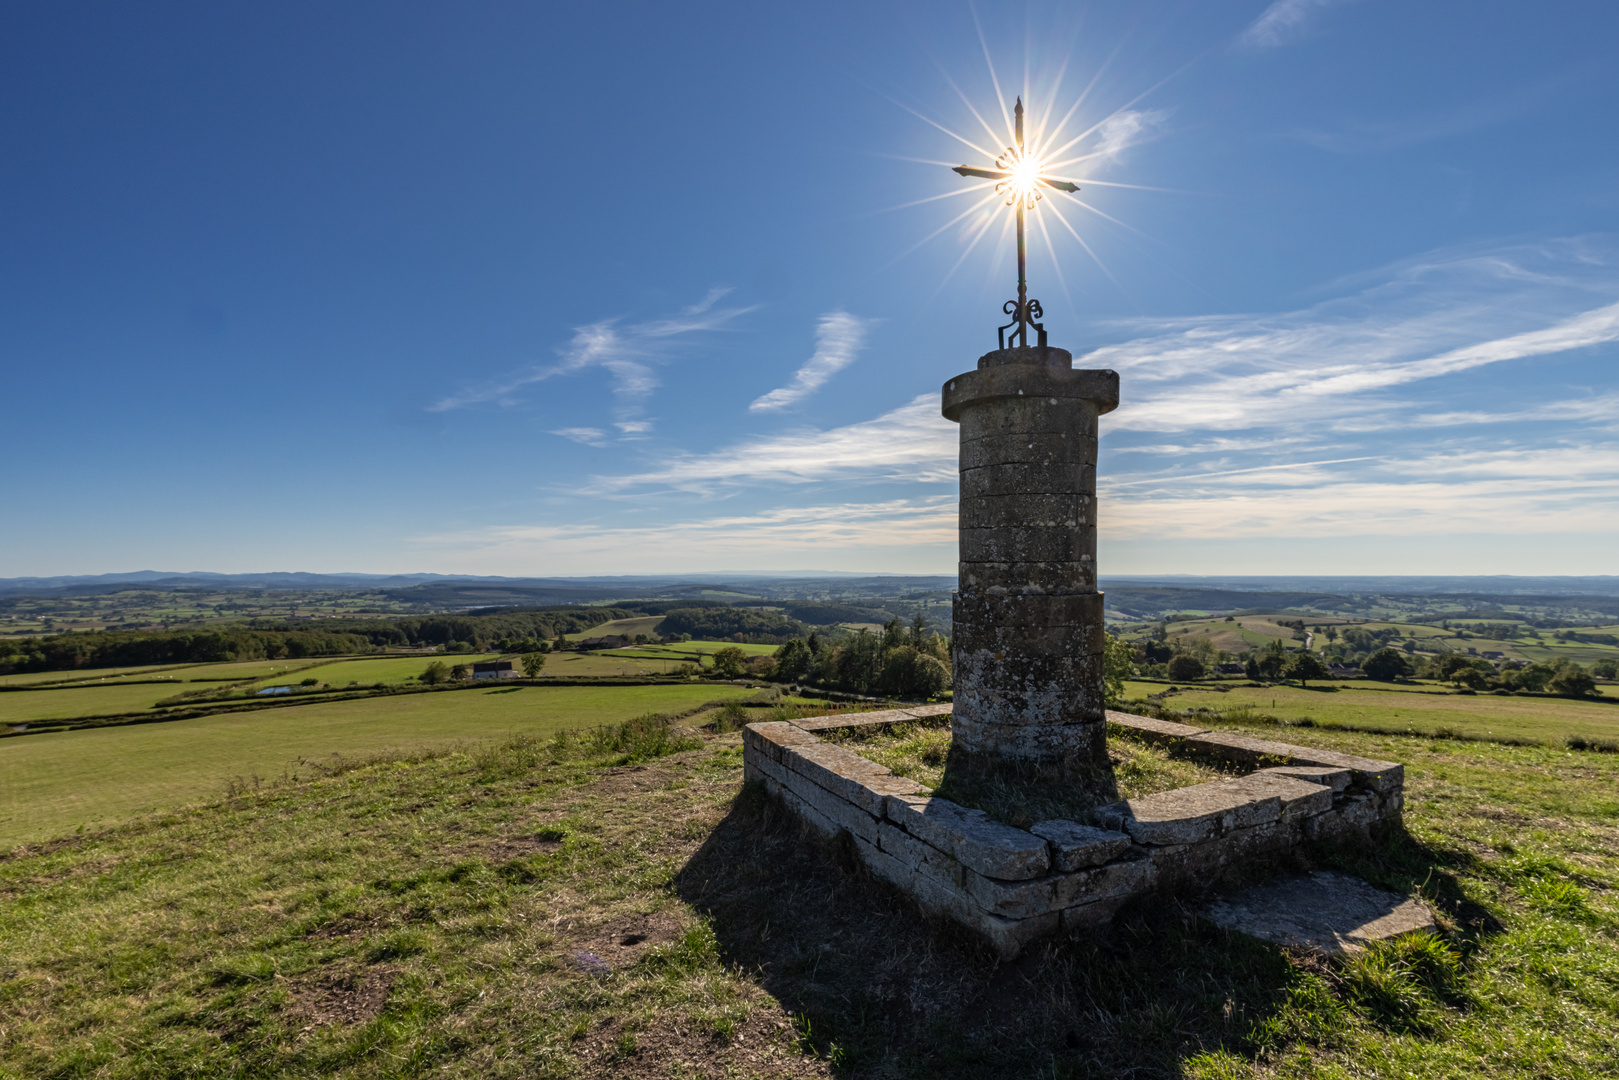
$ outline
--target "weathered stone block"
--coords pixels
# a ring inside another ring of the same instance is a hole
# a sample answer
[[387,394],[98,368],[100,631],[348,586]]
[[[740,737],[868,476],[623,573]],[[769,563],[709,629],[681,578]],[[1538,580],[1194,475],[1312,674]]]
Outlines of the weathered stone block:
[[789,722],[781,721],[748,723],[744,730],[744,751],[750,750],[762,754],[772,760],[781,762],[784,748],[810,746],[819,743],[819,739]]
[[745,779],[768,779],[777,784],[786,784],[787,772],[780,763],[772,760],[764,754],[750,749],[744,749],[744,771]]
[[981,358],[977,369],[954,377],[945,384],[942,395],[942,411],[945,418],[966,423],[971,421],[972,407],[1014,399],[1066,399],[1069,407],[1088,405],[1098,413],[1106,413],[1118,405],[1118,375],[1110,370],[1077,370],[1072,367],[1071,354],[1057,348],[1031,349],[996,350]]
[[1334,793],[1331,787],[1290,775],[1278,770],[1267,769],[1230,781],[1233,786],[1247,791],[1256,798],[1278,797],[1282,802],[1282,820],[1289,821],[1318,814],[1330,810],[1333,804]]
[[1002,592],[1047,593],[1065,593],[1096,590],[1095,559],[1073,562],[958,562],[958,578],[964,588],[992,593],[999,588]]
[[1368,943],[1403,934],[1434,930],[1435,922],[1431,911],[1420,900],[1379,890],[1346,875],[1318,871],[1306,876],[1274,880],[1211,904],[1204,914],[1218,925],[1292,948],[1303,948],[1329,955],[1361,951]]
[[803,822],[816,832],[826,837],[833,837],[845,830],[837,823],[828,818],[788,786],[767,779],[767,788],[794,814]]
[[888,794],[909,794],[925,790],[920,784],[894,775],[885,767],[870,761],[843,747],[832,744],[821,744],[794,749],[784,754],[782,765],[791,771],[804,775],[816,784],[877,817],[884,813],[883,800]]
[[1101,829],[1066,820],[1054,819],[1035,823],[1030,828],[1030,832],[1048,841],[1052,849],[1052,864],[1059,871],[1074,871],[1106,863],[1130,848],[1131,840],[1126,833]]
[[1366,758],[1307,747],[1294,747],[1290,763],[1298,765],[1313,765],[1347,769],[1353,774],[1355,783],[1383,794],[1400,791],[1403,786],[1403,764]]
[[1151,845],[1173,845],[1196,844],[1231,829],[1249,827],[1277,820],[1282,816],[1282,801],[1277,792],[1230,780],[1221,780],[1127,800],[1097,809],[1093,815],[1099,825],[1121,829],[1139,843]]
[[1212,887],[1229,867],[1256,859],[1284,854],[1293,847],[1295,828],[1291,823],[1274,821],[1252,827],[1234,830],[1222,836],[1195,843],[1147,848],[1157,873],[1157,882],[1160,888],[1197,892]]
[[961,440],[963,444],[987,438],[1041,434],[1063,434],[1093,442],[1097,435],[1097,412],[1070,399],[1030,396],[1026,394],[1002,399],[992,407],[968,410],[961,418]]
[[959,557],[962,562],[983,563],[1016,562],[1041,564],[1095,562],[1095,531],[1066,526],[1049,527],[1011,526],[996,528],[971,528],[963,526],[959,531]]
[[1403,768],[1400,764],[1227,733],[1211,732],[1187,739],[1181,745],[1182,749],[1219,760],[1248,765],[1267,765],[1281,763],[1296,765],[1314,765],[1348,769],[1354,774],[1356,783],[1380,792],[1400,789],[1403,783]]
[[954,856],[918,839],[886,820],[879,823],[876,843],[879,848],[914,871],[937,879],[954,887],[963,887],[964,868]]
[[927,719],[950,715],[953,708],[952,704],[946,703],[916,706],[900,710],[907,713],[913,718],[919,720]]
[[959,862],[983,875],[1004,880],[1021,880],[1042,876],[1050,867],[1050,858],[1046,841],[1026,831],[992,821],[981,811],[968,809],[943,799],[911,795],[892,795],[885,800],[887,818],[913,836],[934,847],[954,855]]
[[1224,732],[1211,731],[1189,737],[1180,744],[1179,749],[1213,760],[1247,766],[1257,766],[1294,762],[1293,753],[1301,748],[1287,744]]
[[1099,656],[1105,644],[1101,628],[1074,625],[1006,624],[977,624],[959,630],[955,645],[965,653],[980,653],[1005,657],[1055,657],[1065,661],[1084,656]]
[[1283,765],[1260,770],[1263,772],[1292,777],[1312,783],[1325,786],[1336,792],[1342,792],[1351,784],[1353,777],[1351,770],[1324,766],[1308,765]]
[[1036,879],[1012,882],[992,879],[967,868],[963,874],[963,884],[968,895],[981,907],[987,911],[1007,918],[1021,919],[1056,911],[1055,898],[1056,879],[1050,875]]
[[[1074,708],[1085,708],[1087,717],[1101,723],[1104,719],[1105,702],[1095,697],[1103,691],[1103,668],[1100,654],[1086,652],[1062,657],[1054,657],[1010,649],[998,651],[980,648],[968,649],[964,647],[957,652],[954,678],[956,697],[953,715],[959,719],[969,707],[967,696],[981,689],[1007,694],[1029,695],[1060,694],[1085,695],[1085,700]],[[1075,710],[1057,705],[1053,715],[1071,715]],[[988,703],[974,701],[972,706],[981,716]]]
[[1337,840],[1367,836],[1373,828],[1385,819],[1385,809],[1379,796],[1373,792],[1360,792],[1339,797],[1331,811],[1312,818],[1304,823],[1304,835],[1312,840]]
[[875,843],[878,835],[878,819],[853,803],[821,787],[801,774],[785,770],[784,785],[798,798],[818,812],[839,829],[846,830],[863,839]]
[[1105,713],[1108,724],[1117,726],[1131,736],[1159,744],[1173,744],[1195,735],[1203,734],[1207,730],[1188,725],[1109,710]]
[[984,590],[963,589],[955,594],[952,606],[952,616],[956,623],[955,633],[975,633],[981,628],[1003,628],[1027,625],[1033,627],[1096,627],[1102,622],[1105,599],[1103,594],[1091,591],[1058,593],[990,593]]
[[908,892],[915,892],[915,871],[909,866],[880,849],[869,841],[855,837],[855,849],[862,861],[872,872],[875,877]]
[[898,723],[911,722],[914,718],[908,710],[898,709],[891,709],[864,713],[806,718],[790,722],[795,726],[808,732],[856,727],[877,727]]
[[963,438],[960,444],[959,465],[964,470],[1011,464],[1046,466],[1073,465],[1095,465],[1095,435],[1088,436],[1082,431],[1049,431],[1023,431],[1005,434],[994,434],[971,439]]
[[1096,524],[1091,518],[1095,500],[1084,493],[1038,493],[985,496],[961,500],[959,511],[961,528],[1040,527],[1062,527],[1077,528]]
[[1105,753],[1105,732],[1103,724],[1077,715],[1071,720],[1040,724],[1021,722],[1006,724],[983,723],[959,708],[953,719],[954,744],[971,753],[1000,756],[1006,758],[1051,762],[1070,760],[1099,761]]
[[1033,463],[1023,462],[1011,462],[1002,464],[991,464],[965,470],[960,473],[962,495],[969,497],[990,496],[1015,492],[1042,493],[1088,493],[1094,491],[1094,466],[1087,463],[1071,462]]
[[1145,849],[1137,848],[1124,857],[1101,866],[1056,876],[1054,900],[1059,908],[1111,899],[1122,899],[1152,891],[1157,885],[1159,869],[1153,858],[1149,857]]

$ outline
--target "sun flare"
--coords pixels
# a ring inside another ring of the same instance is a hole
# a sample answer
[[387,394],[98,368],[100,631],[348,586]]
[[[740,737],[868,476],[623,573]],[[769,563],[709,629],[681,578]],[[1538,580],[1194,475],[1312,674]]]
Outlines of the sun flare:
[[996,159],[996,167],[1009,175],[996,183],[996,190],[1003,198],[1005,205],[1012,206],[1022,202],[1025,209],[1031,209],[1042,196],[1040,189],[1043,179],[1043,163],[1033,154],[1008,148],[1007,152]]

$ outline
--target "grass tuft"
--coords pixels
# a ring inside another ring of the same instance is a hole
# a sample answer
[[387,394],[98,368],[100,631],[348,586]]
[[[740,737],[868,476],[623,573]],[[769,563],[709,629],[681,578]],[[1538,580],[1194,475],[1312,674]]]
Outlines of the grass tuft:
[[667,719],[657,713],[648,713],[616,725],[607,725],[596,728],[588,736],[589,752],[598,755],[619,755],[618,764],[631,764],[697,748],[702,745],[701,739],[693,734],[675,729]]

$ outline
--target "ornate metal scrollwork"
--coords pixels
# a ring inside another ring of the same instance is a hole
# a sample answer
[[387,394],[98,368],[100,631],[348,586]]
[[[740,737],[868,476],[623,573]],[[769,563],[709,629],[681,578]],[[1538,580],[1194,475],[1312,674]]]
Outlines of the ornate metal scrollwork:
[[1011,329],[1010,339],[1011,347],[1028,347],[1028,330],[1032,327],[1037,333],[1037,343],[1039,347],[1047,347],[1047,332],[1039,320],[1043,319],[1043,309],[1038,299],[1031,299],[1022,305],[1016,300],[1007,300],[1003,306],[1003,313],[1012,317],[1012,321],[997,328],[1000,348],[1009,348],[1007,331]]

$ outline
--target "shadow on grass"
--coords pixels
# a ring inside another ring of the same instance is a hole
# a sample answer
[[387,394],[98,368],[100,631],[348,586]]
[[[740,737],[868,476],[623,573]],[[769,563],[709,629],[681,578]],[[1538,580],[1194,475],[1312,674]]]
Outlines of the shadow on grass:
[[[1332,965],[1313,958],[1290,958],[1280,948],[1214,927],[1177,899],[1152,896],[1125,909],[1103,937],[1050,938],[1007,965],[957,925],[927,918],[906,897],[866,874],[849,846],[806,833],[787,810],[751,783],[676,880],[681,897],[712,919],[724,961],[747,970],[794,1015],[803,1046],[827,1059],[838,1076],[997,1077],[1182,1076],[1195,1071],[1200,1055],[1236,1054],[1249,1060],[1290,1043],[1332,1044],[1356,1015],[1376,1027],[1400,1028],[1363,1008]],[[1402,833],[1375,849],[1323,851],[1323,861],[1405,892],[1420,887],[1474,937],[1500,929],[1486,913],[1469,909],[1455,878],[1457,853],[1426,850]]]

